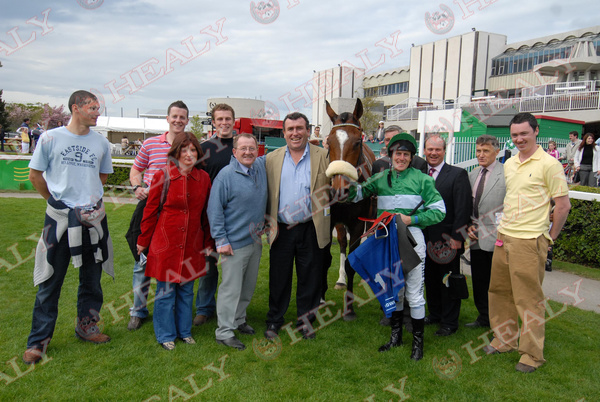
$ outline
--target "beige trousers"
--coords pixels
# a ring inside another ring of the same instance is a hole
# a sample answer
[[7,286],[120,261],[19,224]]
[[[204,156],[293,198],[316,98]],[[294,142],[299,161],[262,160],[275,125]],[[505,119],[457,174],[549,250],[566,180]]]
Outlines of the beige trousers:
[[[520,362],[529,366],[538,367],[544,363],[543,353],[545,334],[545,315],[544,294],[542,288],[549,242],[547,238],[542,235],[533,239],[520,239],[498,233],[498,241],[504,243],[500,246],[496,244],[493,257],[489,293],[489,307],[490,325],[496,335],[490,345],[501,352],[505,352],[518,349],[521,356]],[[519,318],[521,322],[519,333]]]

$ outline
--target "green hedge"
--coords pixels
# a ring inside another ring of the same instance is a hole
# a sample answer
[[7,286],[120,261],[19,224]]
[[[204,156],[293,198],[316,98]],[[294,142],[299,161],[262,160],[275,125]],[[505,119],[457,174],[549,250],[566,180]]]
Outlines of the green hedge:
[[128,186],[130,185],[129,180],[130,167],[113,167],[114,173],[109,175],[107,181],[106,185],[113,185]]
[[[571,199],[571,210],[564,227],[562,233],[557,240],[554,247],[554,257],[559,260],[580,264],[596,268],[600,268],[600,254],[598,250],[600,235],[600,202]],[[593,193],[600,193],[600,189],[581,186],[570,189],[576,191],[583,191]]]

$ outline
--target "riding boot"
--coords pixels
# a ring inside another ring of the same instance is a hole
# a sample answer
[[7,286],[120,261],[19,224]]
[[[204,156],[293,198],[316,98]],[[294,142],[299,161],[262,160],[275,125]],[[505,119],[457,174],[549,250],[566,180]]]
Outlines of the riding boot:
[[403,315],[402,311],[394,311],[390,320],[391,332],[391,337],[389,342],[378,349],[380,353],[381,352],[387,351],[394,347],[402,346],[403,343],[402,338],[402,323]]
[[413,333],[413,340],[411,358],[416,361],[423,359],[424,334],[424,319],[418,319],[412,318]]

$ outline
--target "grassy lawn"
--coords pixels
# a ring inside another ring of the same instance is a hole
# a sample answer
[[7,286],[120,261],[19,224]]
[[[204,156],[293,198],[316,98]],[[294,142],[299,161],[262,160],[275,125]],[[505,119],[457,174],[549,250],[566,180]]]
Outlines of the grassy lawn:
[[[115,281],[105,275],[102,282],[105,302],[102,312],[104,331],[114,339],[108,344],[94,345],[77,340],[74,335],[78,273],[72,268],[67,275],[60,300],[58,321],[45,363],[30,368],[21,362],[31,324],[31,315],[36,289],[32,286],[33,250],[42,227],[45,203],[36,199],[0,199],[0,341],[0,379],[0,401],[48,400],[99,401],[187,399],[229,401],[245,400],[296,401],[401,400],[405,399],[442,401],[549,400],[556,401],[599,400],[600,356],[599,314],[551,303],[555,315],[546,325],[546,364],[535,373],[524,375],[513,370],[519,354],[487,356],[480,350],[468,351],[482,345],[483,330],[461,328],[457,334],[447,338],[434,337],[435,327],[427,327],[425,335],[425,358],[419,362],[409,360],[411,335],[404,333],[405,346],[386,353],[378,353],[377,348],[388,340],[390,329],[378,325],[381,314],[377,303],[359,286],[356,294],[367,301],[357,310],[358,319],[352,323],[337,319],[337,311],[342,308],[342,292],[333,290],[337,269],[330,269],[329,312],[321,308],[324,325],[315,324],[317,339],[296,341],[282,330],[280,343],[267,344],[262,336],[268,305],[268,247],[264,248],[257,288],[248,312],[248,321],[258,331],[256,336],[239,336],[248,348],[241,352],[215,344],[216,319],[192,330],[198,345],[178,343],[174,352],[165,351],[157,344],[150,320],[137,332],[127,332],[128,311],[127,300],[131,300],[131,275],[133,260],[124,238],[134,206],[106,204],[115,252]],[[473,321],[477,314],[471,299],[463,302],[460,325]],[[289,323],[295,321],[295,305],[293,301],[286,317]],[[339,263],[334,255],[334,268]],[[554,267],[563,269],[558,261]]]

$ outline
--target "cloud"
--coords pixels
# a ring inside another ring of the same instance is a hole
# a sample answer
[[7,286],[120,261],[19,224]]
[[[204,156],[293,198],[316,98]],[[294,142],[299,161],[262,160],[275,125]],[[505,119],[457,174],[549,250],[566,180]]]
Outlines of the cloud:
[[[472,28],[507,35],[509,43],[597,24],[592,17],[599,14],[599,4],[576,0],[567,6],[557,2],[501,0],[479,10],[479,4],[486,4],[484,0],[468,7],[474,13],[466,18],[456,2],[445,3],[455,14],[455,27],[446,35],[437,35],[426,28],[424,13],[438,11],[441,3],[432,1],[416,3],[377,1],[363,2],[300,0],[271,1],[279,4],[279,17],[270,24],[261,24],[251,16],[250,1],[220,2],[202,2],[143,0],[91,2],[101,6],[87,10],[78,3],[91,0],[54,0],[45,2],[6,2],[0,24],[0,40],[14,47],[14,41],[7,32],[17,26],[22,39],[36,32],[36,40],[10,55],[0,51],[0,84],[7,99],[35,102],[53,99],[53,104],[64,103],[73,90],[94,88],[104,95],[109,114],[119,115],[122,107],[126,116],[135,116],[136,110],[161,109],[174,99],[183,99],[193,110],[204,110],[209,97],[236,97],[259,98],[274,102],[284,115],[288,110],[279,98],[312,79],[313,72],[331,68],[344,61],[364,68],[364,61],[357,54],[364,51],[372,62],[384,57],[383,62],[373,72],[409,65],[410,43],[422,44],[467,32]],[[155,70],[165,67],[168,48],[190,57],[191,55],[183,41],[190,39],[199,50],[210,40],[210,51],[184,64],[172,63],[173,71],[131,94],[127,88],[118,92],[125,97],[116,104],[107,84],[114,80],[117,86],[126,82],[122,76],[139,66],[156,58]],[[396,57],[375,44],[400,30],[398,47],[404,51]],[[42,18],[42,11],[50,9],[48,21],[53,31],[41,36],[42,29],[25,22],[33,17]],[[217,39],[201,31],[207,27],[215,28],[220,19],[224,19],[222,34],[228,39],[217,46]]]

